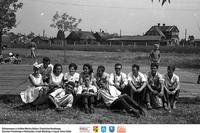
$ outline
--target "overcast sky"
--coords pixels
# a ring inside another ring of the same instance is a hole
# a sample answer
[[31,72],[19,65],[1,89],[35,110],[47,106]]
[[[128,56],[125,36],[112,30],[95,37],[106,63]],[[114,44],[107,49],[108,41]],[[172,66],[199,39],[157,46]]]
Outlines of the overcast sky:
[[79,26],[82,30],[95,31],[103,30],[110,33],[119,33],[121,28],[122,35],[141,35],[147,31],[150,27],[159,23],[169,25],[175,25],[179,27],[180,33],[180,38],[183,38],[185,34],[185,29],[187,29],[187,35],[193,35],[197,38],[200,38],[200,0],[171,0],[171,4],[166,4],[162,7],[158,0],[154,0],[154,4],[150,0],[21,0],[24,4],[22,9],[18,11],[17,17],[18,27],[13,31],[27,34],[28,33],[33,32],[37,35],[42,35],[43,28],[44,29],[48,37],[52,37],[56,36],[57,30],[50,27],[51,20],[56,11],[58,11],[61,13],[66,12],[71,15],[77,18],[83,19]]

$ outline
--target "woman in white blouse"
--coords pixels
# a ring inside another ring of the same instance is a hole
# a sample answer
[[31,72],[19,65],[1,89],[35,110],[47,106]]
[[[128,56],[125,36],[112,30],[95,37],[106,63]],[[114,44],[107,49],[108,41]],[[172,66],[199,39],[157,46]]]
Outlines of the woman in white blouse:
[[36,62],[34,65],[33,63],[33,73],[29,75],[29,80],[31,84],[30,84],[26,90],[21,92],[20,95],[23,102],[27,104],[30,103],[34,105],[37,105],[45,103],[46,99],[47,101],[47,97],[48,89],[47,84],[44,84],[42,78],[42,76],[39,71],[39,66]]

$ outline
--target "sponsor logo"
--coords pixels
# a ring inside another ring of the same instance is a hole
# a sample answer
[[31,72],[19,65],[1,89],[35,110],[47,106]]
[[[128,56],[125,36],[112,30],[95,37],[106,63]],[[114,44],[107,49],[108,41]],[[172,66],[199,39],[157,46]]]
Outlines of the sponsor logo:
[[93,133],[98,133],[99,129],[99,127],[97,126],[93,126]]
[[79,130],[80,128],[80,133],[90,133],[90,127],[80,127]]
[[109,126],[109,132],[112,133],[115,131],[115,126]]
[[101,131],[102,133],[106,133],[106,126],[101,126]]
[[118,126],[117,129],[117,133],[126,133],[126,128],[123,126]]

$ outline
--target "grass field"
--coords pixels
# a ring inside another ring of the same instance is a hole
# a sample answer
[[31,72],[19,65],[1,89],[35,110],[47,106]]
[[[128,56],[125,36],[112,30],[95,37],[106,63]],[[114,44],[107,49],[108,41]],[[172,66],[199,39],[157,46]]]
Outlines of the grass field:
[[[28,74],[31,73],[32,69],[31,65],[33,62],[30,57],[28,49],[9,49],[4,51],[4,55],[10,51],[18,52],[23,58],[23,64],[19,65],[5,65],[7,64],[0,65],[0,88],[1,92],[0,101],[0,124],[20,124],[24,123],[29,124],[44,124],[51,124],[55,123],[60,124],[85,123],[89,124],[90,123],[125,123],[129,124],[136,123],[147,123],[151,124],[156,123],[162,124],[175,123],[183,124],[188,123],[194,124],[196,123],[200,124],[200,97],[199,99],[200,93],[200,85],[197,85],[196,82],[198,74],[198,70],[194,67],[178,67],[176,73],[180,76],[181,84],[181,92],[179,101],[177,105],[177,109],[170,113],[162,109],[156,110],[146,111],[147,113],[145,117],[143,116],[138,119],[131,117],[127,114],[121,113],[114,113],[101,107],[102,108],[96,108],[95,114],[87,115],[81,111],[77,109],[70,109],[59,113],[55,112],[53,108],[49,108],[45,106],[36,107],[24,106],[20,100],[19,96],[16,96],[20,91],[25,89],[28,84],[27,79]],[[82,64],[86,63],[90,63],[94,66],[94,70],[96,70],[97,66],[101,64],[106,65],[106,71],[110,73],[113,72],[113,67],[116,62],[121,62],[123,65],[123,70],[126,74],[131,71],[131,66],[133,63],[137,63],[141,65],[141,71],[144,72],[149,71],[147,53],[139,52],[132,53],[130,52],[95,52],[73,51],[66,51],[66,58],[67,62],[63,63],[63,51],[55,50],[38,50],[39,60],[41,62],[42,57],[46,56],[50,57],[53,63],[59,62],[65,64],[63,72],[67,72],[67,65],[71,62],[76,62],[79,66],[78,71],[80,72],[82,68]],[[161,66],[158,70],[162,73],[166,73],[166,59],[174,59],[169,63],[175,63],[183,61],[188,59],[192,62],[196,63],[194,60],[199,58],[199,54],[170,54],[164,53],[166,54],[162,54],[162,61]],[[186,63],[186,66],[190,65]]]

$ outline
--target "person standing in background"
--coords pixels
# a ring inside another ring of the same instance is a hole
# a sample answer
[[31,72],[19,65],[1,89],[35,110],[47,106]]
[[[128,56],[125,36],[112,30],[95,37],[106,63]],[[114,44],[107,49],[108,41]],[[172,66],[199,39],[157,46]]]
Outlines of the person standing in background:
[[154,63],[158,64],[159,65],[161,57],[159,48],[159,44],[154,44],[154,49],[151,51],[149,56],[151,64]]

